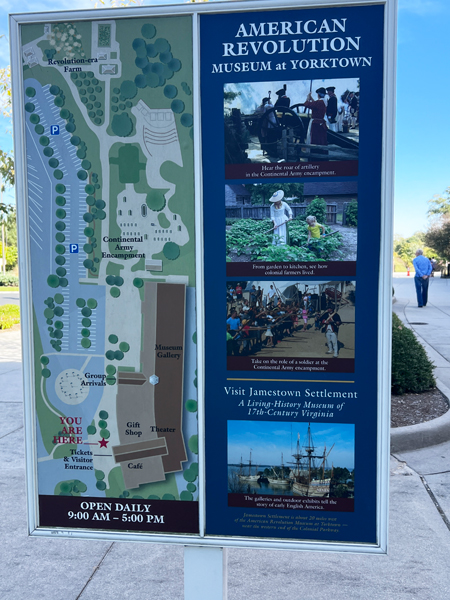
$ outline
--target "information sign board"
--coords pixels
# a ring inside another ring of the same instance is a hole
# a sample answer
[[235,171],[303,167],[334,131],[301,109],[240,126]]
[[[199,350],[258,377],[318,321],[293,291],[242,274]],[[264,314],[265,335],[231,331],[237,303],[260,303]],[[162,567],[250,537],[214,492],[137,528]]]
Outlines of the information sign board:
[[389,242],[391,231],[395,17],[395,2],[337,2],[330,0],[297,7],[294,2],[228,3],[12,16],[13,81],[20,247],[30,533],[220,545],[386,551],[388,434],[389,344]]

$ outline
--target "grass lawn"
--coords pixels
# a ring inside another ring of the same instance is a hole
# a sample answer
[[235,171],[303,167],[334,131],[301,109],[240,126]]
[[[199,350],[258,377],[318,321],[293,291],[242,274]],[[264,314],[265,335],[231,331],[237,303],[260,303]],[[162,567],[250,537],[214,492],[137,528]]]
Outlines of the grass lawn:
[[20,322],[20,313],[19,306],[10,304],[0,305],[0,329],[7,329]]
[[17,292],[19,291],[19,287],[15,287],[13,286],[9,287],[5,286],[0,286],[0,293],[5,292]]

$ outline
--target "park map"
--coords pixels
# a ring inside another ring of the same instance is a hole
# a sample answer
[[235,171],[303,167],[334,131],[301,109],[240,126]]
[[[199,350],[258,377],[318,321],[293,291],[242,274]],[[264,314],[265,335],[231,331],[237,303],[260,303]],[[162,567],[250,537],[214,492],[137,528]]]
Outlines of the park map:
[[31,269],[39,495],[195,501],[198,497],[194,218],[191,22],[187,16],[30,24],[22,27],[25,133],[27,162],[28,222]]

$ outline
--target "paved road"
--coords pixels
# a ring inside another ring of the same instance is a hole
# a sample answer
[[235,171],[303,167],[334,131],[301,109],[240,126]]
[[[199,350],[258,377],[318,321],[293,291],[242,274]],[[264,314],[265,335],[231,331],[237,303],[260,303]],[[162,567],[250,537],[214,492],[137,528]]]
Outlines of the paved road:
[[19,292],[4,291],[0,291],[0,305],[8,304],[12,304],[19,305]]

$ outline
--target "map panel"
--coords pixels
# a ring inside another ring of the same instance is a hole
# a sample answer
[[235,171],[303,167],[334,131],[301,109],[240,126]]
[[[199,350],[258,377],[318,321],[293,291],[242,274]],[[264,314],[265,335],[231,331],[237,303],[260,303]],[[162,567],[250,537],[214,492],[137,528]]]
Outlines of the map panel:
[[190,16],[164,17],[32,24],[21,26],[24,79],[29,229],[31,256],[38,479],[41,525],[198,534],[198,470],[194,221],[192,58],[192,24]]

